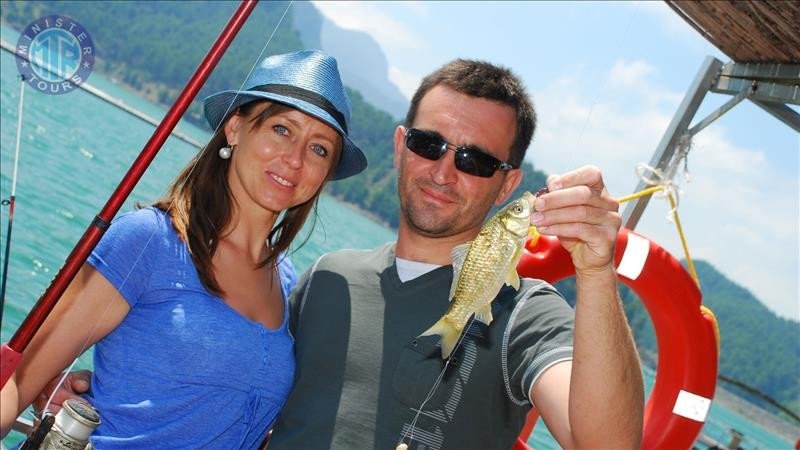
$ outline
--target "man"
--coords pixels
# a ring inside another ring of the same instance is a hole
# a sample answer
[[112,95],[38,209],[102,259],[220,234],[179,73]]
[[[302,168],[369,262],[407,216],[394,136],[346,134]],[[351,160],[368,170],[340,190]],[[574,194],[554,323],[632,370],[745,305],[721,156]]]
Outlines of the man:
[[520,166],[535,129],[535,113],[521,82],[507,70],[481,61],[455,60],[425,78],[413,99],[405,123],[394,131],[394,154],[401,208],[397,242],[371,251],[340,251],[322,256],[302,278],[291,300],[292,329],[296,340],[297,371],[294,389],[275,426],[268,449],[392,449],[403,443],[411,449],[510,449],[532,407],[536,409],[563,448],[638,448],[642,430],[643,384],[637,355],[617,291],[612,251],[620,224],[617,202],[607,193],[599,170],[589,166],[548,180],[549,192],[537,198],[531,221],[542,234],[557,235],[572,257],[576,269],[577,299],[574,313],[550,285],[537,280],[524,280],[518,292],[506,285],[494,301],[492,325],[472,324],[448,364],[442,360],[437,336],[419,336],[447,311],[452,278],[451,249],[476,237],[492,204],[504,204],[521,181]]
[[[345,449],[366,448],[391,449],[404,442],[411,449],[510,449],[532,405],[536,408],[559,443],[566,448],[638,448],[642,427],[643,386],[638,359],[617,291],[612,255],[620,221],[617,204],[606,191],[599,170],[588,167],[548,180],[549,193],[537,199],[531,222],[544,234],[556,235],[571,254],[577,277],[577,303],[574,319],[570,307],[545,283],[528,279],[518,292],[506,286],[493,303],[494,322],[488,327],[473,324],[446,370],[437,347],[438,336],[418,336],[446,312],[452,275],[451,254],[453,247],[475,238],[492,204],[503,204],[521,181],[520,166],[535,126],[535,113],[520,81],[508,71],[483,62],[455,60],[427,77],[414,95],[405,123],[394,134],[394,160],[398,175],[401,216],[397,242],[371,251],[341,251],[322,256],[300,281],[292,301],[292,319],[296,340],[297,373],[295,387],[276,425],[269,449],[324,448]],[[508,162],[514,169],[498,170],[499,162]]]

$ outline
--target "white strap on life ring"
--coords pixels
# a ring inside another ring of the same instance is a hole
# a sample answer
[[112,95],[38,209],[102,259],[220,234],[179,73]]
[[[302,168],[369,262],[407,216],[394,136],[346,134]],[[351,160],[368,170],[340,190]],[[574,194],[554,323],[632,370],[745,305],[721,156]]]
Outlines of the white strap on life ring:
[[711,404],[711,400],[684,390],[680,390],[673,409],[673,413],[699,422],[705,422]]
[[636,280],[642,272],[649,253],[650,245],[650,241],[633,233],[629,233],[626,247],[619,265],[617,269],[618,274],[632,280]]

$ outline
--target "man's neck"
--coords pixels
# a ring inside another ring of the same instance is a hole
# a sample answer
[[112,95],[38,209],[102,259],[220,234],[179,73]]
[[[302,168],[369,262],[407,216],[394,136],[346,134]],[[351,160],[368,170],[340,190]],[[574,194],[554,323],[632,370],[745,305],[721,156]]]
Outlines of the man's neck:
[[413,261],[441,265],[448,265],[452,263],[451,256],[452,249],[456,246],[462,244],[475,238],[479,230],[471,230],[451,236],[437,237],[424,236],[413,230],[401,221],[398,230],[398,236],[395,253],[397,257]]

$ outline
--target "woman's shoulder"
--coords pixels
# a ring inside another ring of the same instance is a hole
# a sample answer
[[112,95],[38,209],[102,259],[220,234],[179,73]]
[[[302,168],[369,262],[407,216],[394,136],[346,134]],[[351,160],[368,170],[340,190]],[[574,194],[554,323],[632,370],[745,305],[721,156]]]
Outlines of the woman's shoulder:
[[170,216],[164,211],[152,206],[147,206],[120,215],[112,221],[112,226],[117,225],[119,226],[132,227],[159,228],[170,222]]
[[170,216],[165,211],[152,207],[146,207],[122,214],[113,220],[108,233],[117,238],[128,238],[132,239],[151,238],[156,235],[163,237],[173,234]]

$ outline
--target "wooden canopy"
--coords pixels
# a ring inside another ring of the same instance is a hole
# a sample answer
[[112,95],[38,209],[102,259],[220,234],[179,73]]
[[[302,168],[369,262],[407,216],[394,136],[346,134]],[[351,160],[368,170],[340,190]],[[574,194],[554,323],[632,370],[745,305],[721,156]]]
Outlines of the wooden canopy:
[[796,64],[800,63],[800,2],[792,0],[732,0],[710,1],[684,0],[664,0],[670,7],[714,45],[735,62],[746,63],[773,63]]

